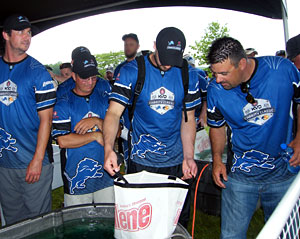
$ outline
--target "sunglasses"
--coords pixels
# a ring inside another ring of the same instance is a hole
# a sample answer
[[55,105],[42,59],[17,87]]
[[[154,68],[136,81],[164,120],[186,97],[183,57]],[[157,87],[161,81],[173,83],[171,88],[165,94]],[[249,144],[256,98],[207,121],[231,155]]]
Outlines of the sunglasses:
[[241,90],[243,93],[247,93],[246,98],[247,102],[251,104],[256,104],[257,102],[254,97],[253,97],[249,91],[249,82],[243,82],[241,85]]

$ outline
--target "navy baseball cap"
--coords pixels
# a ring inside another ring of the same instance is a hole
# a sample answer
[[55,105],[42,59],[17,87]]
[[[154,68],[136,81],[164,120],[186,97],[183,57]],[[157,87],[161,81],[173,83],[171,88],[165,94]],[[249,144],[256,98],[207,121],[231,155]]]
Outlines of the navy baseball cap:
[[97,67],[97,62],[94,56],[90,54],[86,54],[86,53],[80,55],[74,59],[72,70],[74,73],[78,74],[80,78],[85,79],[94,76],[99,75],[99,73]]
[[32,25],[31,24],[27,17],[23,15],[14,14],[6,18],[3,25],[3,29],[4,31],[13,30],[19,31],[24,29],[29,28],[31,29],[32,35],[34,35],[38,33],[38,28]]
[[174,27],[168,27],[163,29],[162,29],[157,36],[156,41],[156,48],[158,52],[159,56],[159,59],[162,65],[166,65],[182,67],[183,58],[183,54],[186,44],[186,40],[184,35],[182,31]]
[[127,34],[123,35],[122,39],[124,42],[127,38],[131,38],[134,39],[139,45],[139,40],[136,34],[132,33]]
[[295,58],[296,56],[300,54],[300,34],[288,40],[286,44],[287,58],[291,60]]
[[71,59],[73,60],[77,58],[79,56],[84,53],[87,53],[88,55],[92,55],[91,54],[88,48],[83,46],[78,46],[80,47],[76,47],[72,52],[71,55]]

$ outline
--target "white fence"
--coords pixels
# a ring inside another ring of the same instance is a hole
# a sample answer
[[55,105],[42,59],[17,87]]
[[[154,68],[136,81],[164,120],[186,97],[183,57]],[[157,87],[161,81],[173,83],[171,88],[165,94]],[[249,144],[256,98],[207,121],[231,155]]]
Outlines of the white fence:
[[257,239],[299,239],[300,221],[299,211],[300,209],[300,173],[299,173],[285,195],[282,199],[269,219],[266,224],[258,235]]

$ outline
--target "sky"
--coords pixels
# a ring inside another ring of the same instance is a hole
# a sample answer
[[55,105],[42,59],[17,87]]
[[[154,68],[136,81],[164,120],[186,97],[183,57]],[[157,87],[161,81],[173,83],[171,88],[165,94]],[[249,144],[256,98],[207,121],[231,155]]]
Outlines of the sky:
[[[72,50],[79,46],[85,46],[89,48],[92,54],[98,54],[118,51],[123,50],[123,42],[121,38],[125,34],[132,32],[138,35],[140,43],[140,50],[153,50],[153,43],[159,31],[165,27],[173,26],[182,30],[185,35],[187,43],[185,53],[191,53],[190,45],[195,45],[195,41],[199,41],[204,34],[206,29],[211,22],[218,22],[222,27],[226,24],[229,30],[229,35],[240,41],[245,48],[253,47],[257,50],[259,56],[266,55],[274,55],[277,50],[285,49],[285,45],[283,24],[283,20],[276,20],[242,12],[212,8],[194,7],[163,7],[161,8],[153,8],[121,11],[97,15],[81,19],[57,26],[41,33],[33,37],[28,54],[34,57],[43,64],[54,64],[58,62],[70,62]],[[300,0],[287,0],[289,37],[300,34],[300,29],[298,13],[300,8]]]

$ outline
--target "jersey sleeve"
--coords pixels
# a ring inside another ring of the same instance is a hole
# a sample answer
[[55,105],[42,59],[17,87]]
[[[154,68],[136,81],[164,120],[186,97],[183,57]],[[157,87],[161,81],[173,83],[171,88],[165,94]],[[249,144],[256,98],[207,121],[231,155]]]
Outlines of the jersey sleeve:
[[199,87],[201,99],[201,101],[206,101],[207,99],[207,90],[208,82],[205,77],[203,77],[200,73],[199,76]]
[[217,107],[217,96],[218,95],[214,94],[214,86],[213,88],[214,83],[210,83],[207,89],[207,122],[208,126],[215,128],[218,128],[223,126],[226,122],[222,114],[218,108]]
[[36,105],[37,111],[39,111],[47,109],[53,107],[56,101],[56,90],[52,79],[50,75],[47,71],[46,69],[39,69],[35,82],[35,93]]
[[109,100],[111,100],[119,103],[125,106],[126,106],[131,103],[130,102],[130,101],[135,84],[137,79],[137,75],[138,71],[136,61],[134,60],[121,68],[119,73],[114,84],[112,89],[112,93],[110,95]]
[[57,102],[54,108],[53,114],[52,127],[52,136],[56,141],[57,137],[65,135],[71,133],[71,117],[69,113],[69,105],[65,98],[60,98]]
[[199,85],[198,75],[190,68],[189,69],[189,87],[187,95],[185,97],[185,102],[187,111],[194,110],[197,106],[201,104],[201,100],[200,96]]

